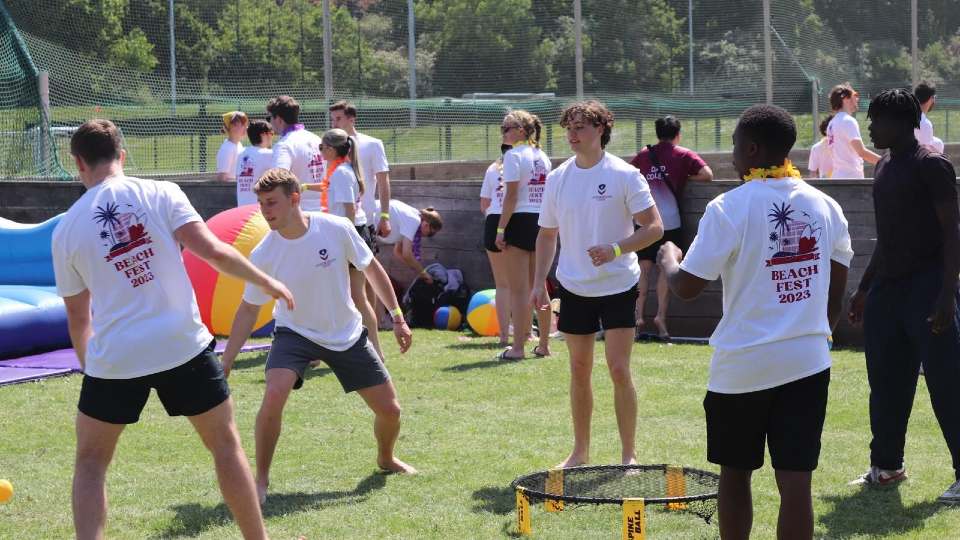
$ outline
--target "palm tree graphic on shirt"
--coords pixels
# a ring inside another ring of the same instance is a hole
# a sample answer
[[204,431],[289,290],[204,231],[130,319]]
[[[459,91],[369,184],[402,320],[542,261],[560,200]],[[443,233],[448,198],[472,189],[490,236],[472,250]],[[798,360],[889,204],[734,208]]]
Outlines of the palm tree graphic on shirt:
[[[822,230],[815,221],[805,221],[792,218],[794,211],[789,204],[784,202],[779,204],[775,203],[767,215],[775,230],[769,233],[768,239],[771,243],[770,249],[774,251],[773,257],[767,261],[767,265],[785,264],[818,258],[814,255],[818,249],[817,245]],[[806,217],[812,217],[806,212],[800,212]]]

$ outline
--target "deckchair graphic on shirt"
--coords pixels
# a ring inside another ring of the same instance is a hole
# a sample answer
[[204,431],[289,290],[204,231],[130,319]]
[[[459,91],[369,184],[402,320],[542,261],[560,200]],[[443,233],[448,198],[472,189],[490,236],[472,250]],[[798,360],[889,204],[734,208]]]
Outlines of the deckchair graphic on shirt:
[[132,204],[123,204],[127,211],[123,211],[117,203],[109,202],[102,206],[98,206],[93,219],[102,227],[99,236],[104,242],[103,246],[108,248],[108,253],[105,257],[106,261],[111,261],[141,246],[152,243],[151,239],[145,228],[147,221],[145,212],[138,214]]
[[788,203],[774,203],[773,207],[768,214],[769,222],[773,229],[769,234],[768,239],[770,243],[769,249],[773,252],[773,256],[765,261],[767,267],[821,259],[818,244],[822,231],[817,222],[810,214],[804,211],[799,211],[801,219],[796,219],[792,217],[797,213]]

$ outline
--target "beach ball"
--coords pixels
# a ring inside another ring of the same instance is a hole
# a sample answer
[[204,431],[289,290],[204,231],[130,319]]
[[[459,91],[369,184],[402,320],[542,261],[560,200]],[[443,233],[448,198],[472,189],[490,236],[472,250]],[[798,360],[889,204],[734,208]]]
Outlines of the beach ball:
[[499,334],[499,326],[496,313],[495,304],[495,289],[488,289],[477,292],[473,295],[469,303],[467,313],[467,321],[472,330],[481,336],[495,336]]
[[462,323],[462,317],[458,309],[454,306],[440,306],[434,313],[434,327],[441,330],[455,330],[459,329]]
[[[202,320],[212,334],[225,336],[229,334],[234,318],[243,296],[245,282],[237,278],[222,274],[188,250],[184,249],[183,254],[184,264],[195,292]],[[234,247],[246,258],[270,230],[259,210],[258,204],[241,206],[218,213],[207,221],[207,225],[217,238]],[[272,329],[272,313],[274,302],[272,300],[260,308],[254,328],[254,335],[260,336],[267,335]]]

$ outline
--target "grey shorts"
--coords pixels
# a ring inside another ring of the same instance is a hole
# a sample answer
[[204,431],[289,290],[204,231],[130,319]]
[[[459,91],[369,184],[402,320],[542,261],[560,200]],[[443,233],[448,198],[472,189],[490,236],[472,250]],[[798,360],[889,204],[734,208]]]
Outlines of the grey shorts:
[[318,345],[294,331],[284,327],[275,328],[272,345],[266,364],[266,370],[282,368],[294,371],[299,377],[293,388],[298,390],[303,384],[305,372],[311,361],[320,360],[327,364],[337,377],[345,393],[379,385],[389,381],[391,376],[368,340],[368,331],[364,328],[360,337],[351,347],[343,351],[334,351]]

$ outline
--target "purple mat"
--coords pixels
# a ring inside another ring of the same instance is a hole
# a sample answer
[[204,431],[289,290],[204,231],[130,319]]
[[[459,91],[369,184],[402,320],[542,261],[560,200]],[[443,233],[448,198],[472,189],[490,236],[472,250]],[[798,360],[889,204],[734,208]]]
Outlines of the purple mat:
[[[72,349],[62,349],[40,354],[32,355],[14,359],[0,361],[0,386],[41,379],[48,377],[65,375],[80,371],[79,361]],[[254,352],[270,350],[270,343],[258,343],[246,345],[242,348],[241,352]],[[218,341],[215,347],[216,354],[222,354],[227,343],[223,341]]]

